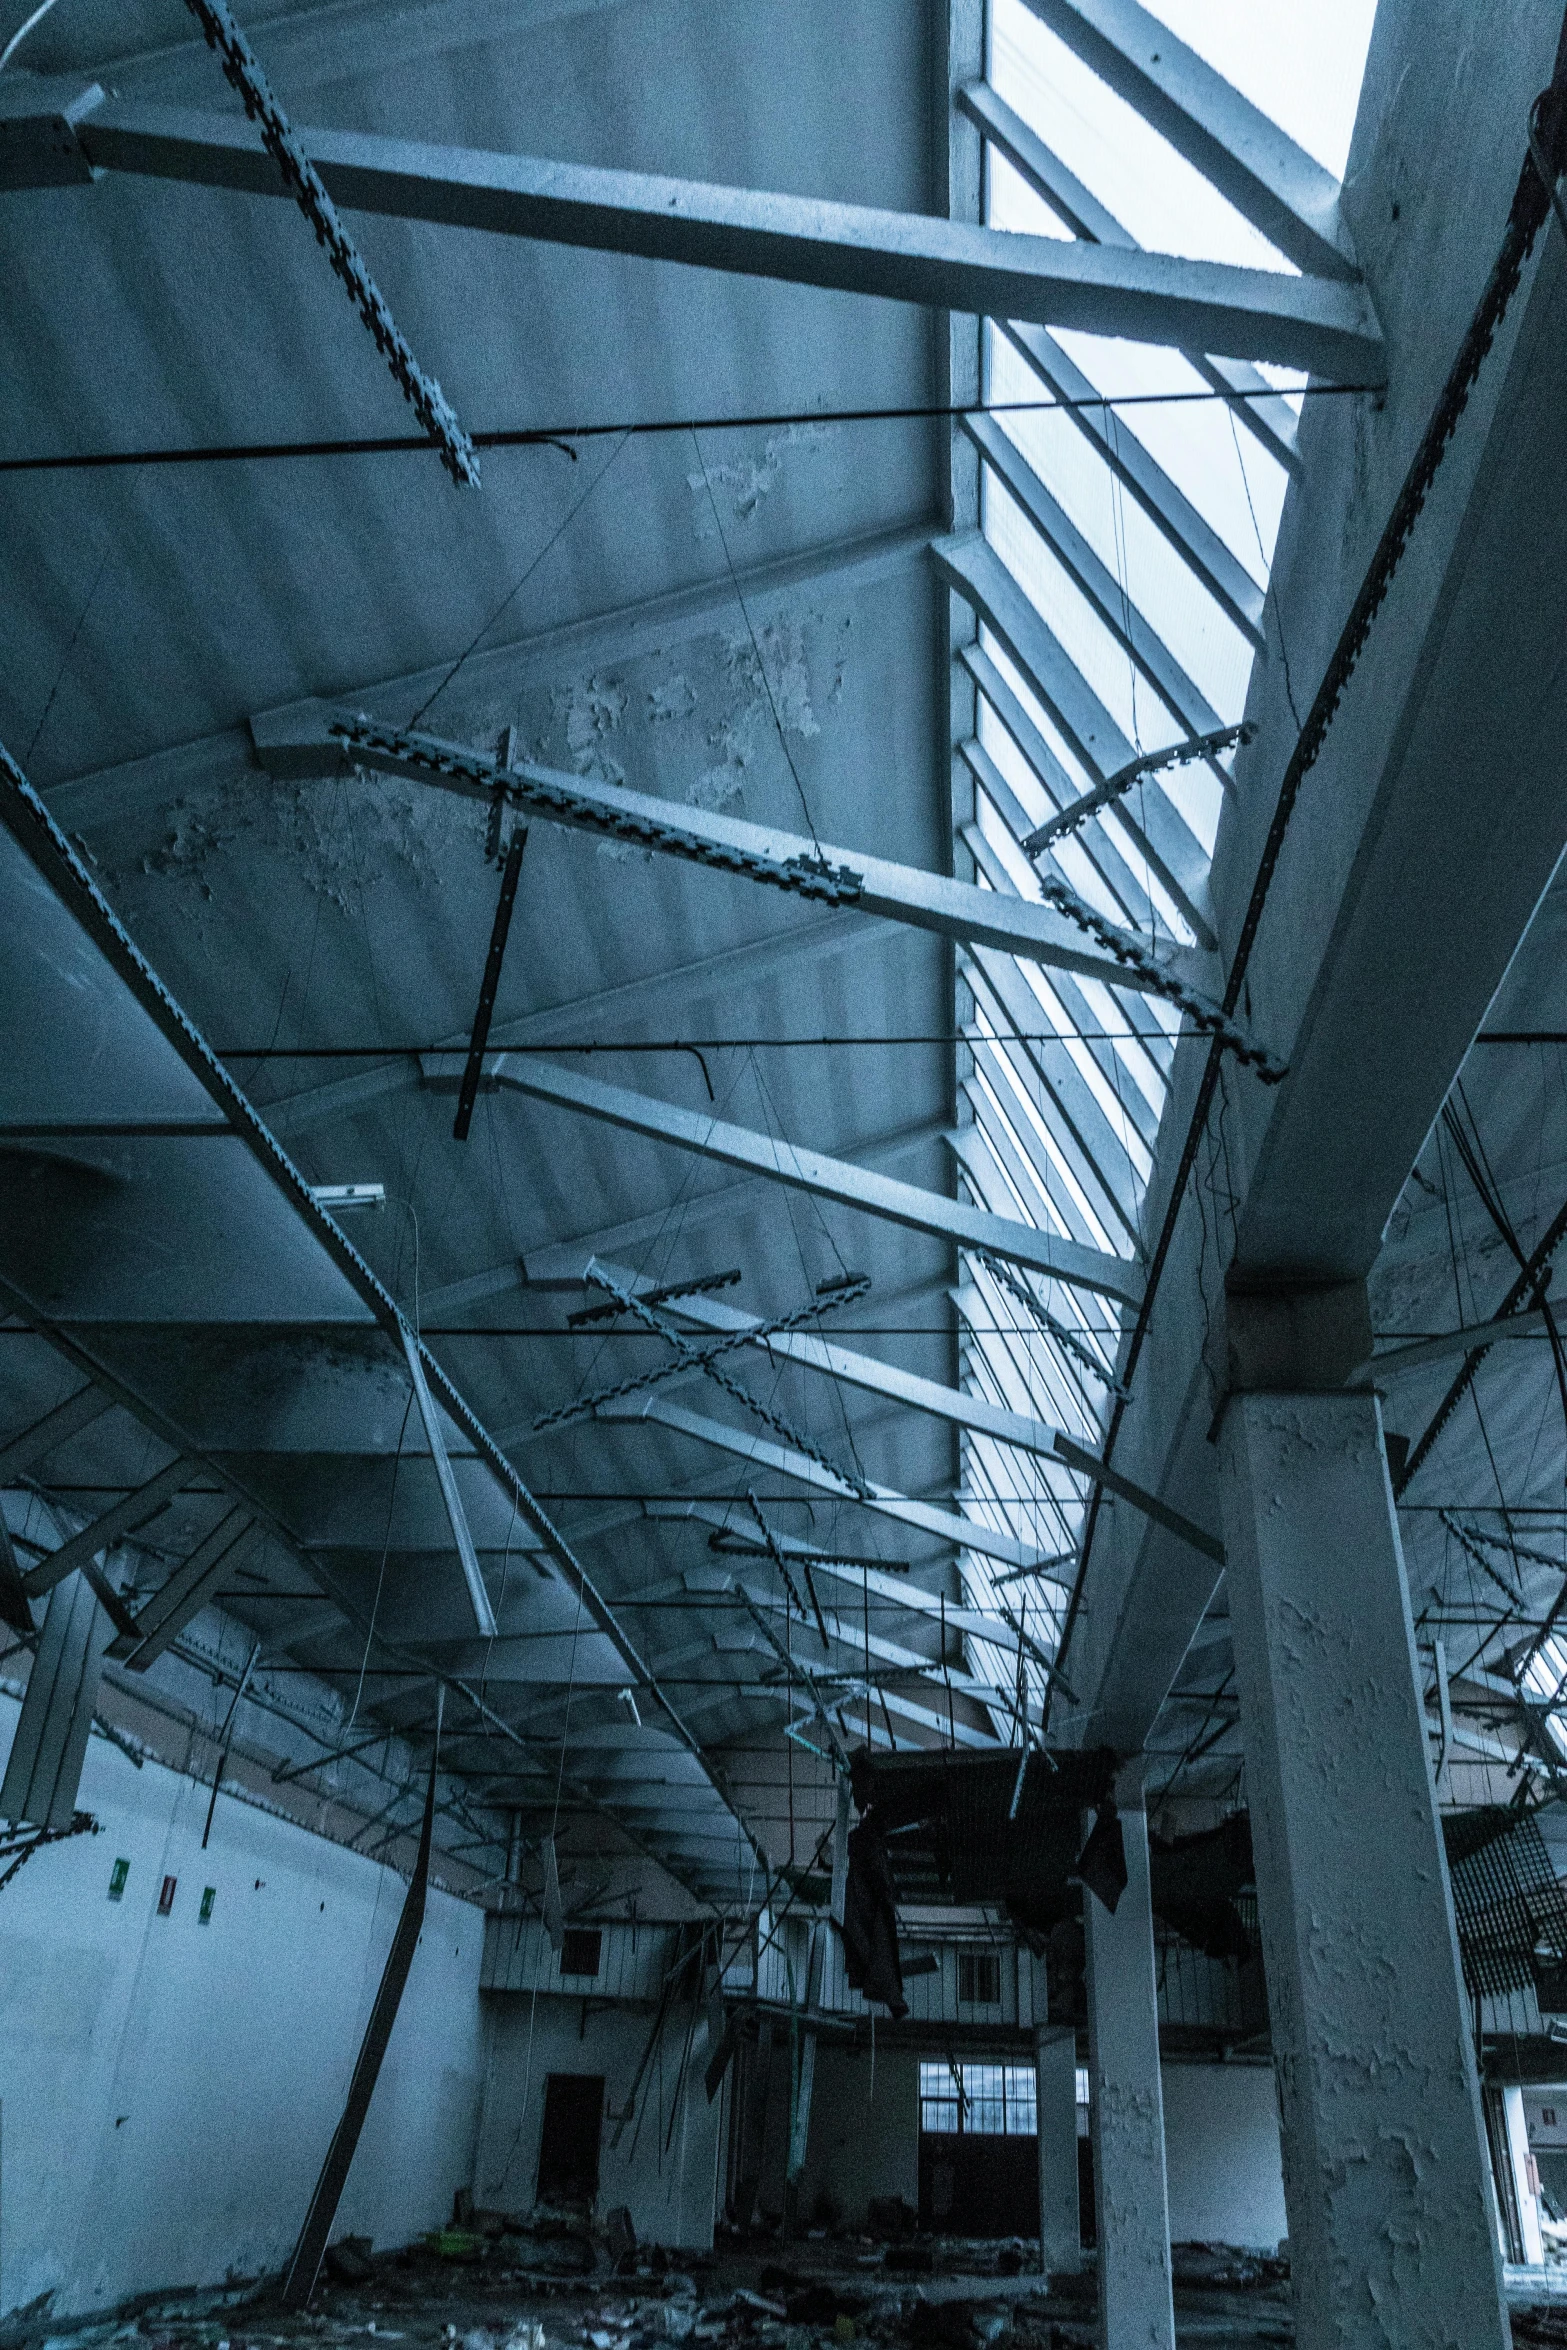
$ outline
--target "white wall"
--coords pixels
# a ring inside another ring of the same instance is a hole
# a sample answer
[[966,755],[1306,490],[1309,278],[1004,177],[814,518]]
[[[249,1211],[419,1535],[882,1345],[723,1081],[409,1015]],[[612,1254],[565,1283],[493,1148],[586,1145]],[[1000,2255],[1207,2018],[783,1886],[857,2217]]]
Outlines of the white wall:
[[1213,2240],[1248,2248],[1272,2250],[1287,2233],[1276,2097],[1272,2066],[1243,2064],[1213,2065],[1165,2064],[1162,2070],[1171,2241]]
[[871,2198],[901,2195],[912,2208],[918,2209],[918,2054],[878,2051],[873,2068],[869,2051],[847,2050],[821,2041],[817,2048],[806,2166],[802,2183],[801,2209],[807,2222],[813,2217],[818,2193],[831,2197],[845,2227],[861,2227]]
[[[0,2311],[46,2297],[59,2314],[105,2308],[136,2292],[275,2271],[290,2253],[341,2105],[404,1894],[394,1872],[221,1794],[207,1851],[199,1849],[211,1789],[149,1761],[139,1770],[111,1744],[91,1739],[78,1800],[105,1830],[41,1849],[0,1897]],[[455,2188],[469,2183],[482,2073],[482,2019],[477,1993],[483,1919],[478,1909],[432,1890],[419,1948],[339,2216],[338,2228],[398,2243],[446,2218]],[[7,1751],[19,1707],[0,1697],[0,1757]],[[132,1864],[122,1901],[107,1898],[115,1858]],[[179,1880],[171,1916],[155,1914],[164,1875]],[[211,1924],[198,1924],[201,1890],[217,1888]]]
[[[545,2087],[550,2072],[604,2076],[607,2107],[623,2110],[653,2021],[653,2008],[583,2011],[583,2000],[543,1991],[485,1993],[491,2029],[488,2081],[475,2173],[475,2196],[481,2207],[526,2212],[534,2202]],[[628,2122],[618,2148],[611,2145],[616,2126],[606,2112],[601,2147],[598,2210],[627,2206],[640,2240],[688,2250],[711,2249],[724,2094],[708,2104],[703,2080],[710,2051],[704,2014],[697,2017],[677,2110],[675,2094],[692,2015],[689,2005],[675,2004],[665,2021],[661,2059],[650,2063],[640,2092],[641,2124]]]
[[[1210,2240],[1271,2251],[1287,2233],[1274,2081],[1269,2065],[1178,2065],[1162,2067],[1171,2238],[1175,2241]],[[833,2048],[818,2046],[803,2207],[808,2217],[820,2190],[833,2197],[847,2226],[860,2225],[871,2196],[902,2194],[911,2205],[918,2205],[918,2055],[899,2051],[878,2053],[873,2097],[869,2052]]]

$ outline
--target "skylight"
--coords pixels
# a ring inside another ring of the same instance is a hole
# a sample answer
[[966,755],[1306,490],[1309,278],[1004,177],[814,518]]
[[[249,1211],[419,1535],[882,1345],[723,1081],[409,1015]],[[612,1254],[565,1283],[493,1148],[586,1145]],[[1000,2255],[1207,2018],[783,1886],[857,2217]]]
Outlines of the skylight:
[[[953,665],[973,731],[956,749],[973,787],[973,815],[958,833],[980,883],[1035,899],[1047,874],[1155,953],[1213,945],[1206,894],[1232,752],[1144,777],[1029,860],[1028,834],[1140,755],[1239,723],[1255,658],[1265,657],[1264,595],[1292,469],[1304,378],[1287,370],[990,319],[979,328],[980,415],[958,427],[979,463],[970,527],[946,543],[947,576],[974,616],[954,632]],[[1181,1014],[1157,996],[976,950],[959,957],[957,1012],[973,1058],[960,1068],[959,1180],[977,1205],[1117,1254],[1136,1256]],[[986,81],[959,100],[983,135],[983,218],[992,227],[1292,273],[1296,265],[1058,35],[1067,1],[988,0]],[[964,1380],[971,1391],[1097,1451],[1106,1440],[1124,1313],[1094,1294],[968,1260],[960,1293]],[[1330,173],[1344,170],[1375,0],[1167,0],[1153,14]],[[1013,1680],[1021,1669],[1036,1704],[1045,1679],[1027,1650],[1055,1651],[1088,1488],[1054,1456],[972,1432],[965,1437],[962,1489],[970,1511],[1035,1543],[1052,1570],[999,1583],[994,1564],[966,1553],[962,1569],[973,1605],[1007,1611]],[[981,1669],[1008,1686],[1005,1630]]]

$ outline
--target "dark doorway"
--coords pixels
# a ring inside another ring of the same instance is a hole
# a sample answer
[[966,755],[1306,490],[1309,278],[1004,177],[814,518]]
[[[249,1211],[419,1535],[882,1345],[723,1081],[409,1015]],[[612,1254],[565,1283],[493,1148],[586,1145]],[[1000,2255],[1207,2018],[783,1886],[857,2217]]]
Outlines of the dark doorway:
[[536,2192],[540,2199],[589,2199],[597,2192],[605,2081],[603,2076],[552,2074],[547,2079],[541,2135]]
[[919,2149],[919,2196],[921,2225],[936,2232],[975,2237],[1037,2235],[1039,2226],[1037,2139],[1018,2136],[925,2135],[921,2137]]

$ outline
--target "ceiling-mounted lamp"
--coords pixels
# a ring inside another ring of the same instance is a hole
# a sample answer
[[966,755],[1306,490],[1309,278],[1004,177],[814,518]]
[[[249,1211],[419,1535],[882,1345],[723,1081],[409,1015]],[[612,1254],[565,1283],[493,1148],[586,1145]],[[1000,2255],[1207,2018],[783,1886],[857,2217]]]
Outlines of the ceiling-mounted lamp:
[[632,1723],[638,1727],[642,1726],[641,1719],[634,1692],[630,1687],[622,1687],[618,1693],[618,1701],[626,1710]]
[[387,1192],[381,1182],[333,1184],[310,1187],[313,1202],[331,1215],[340,1216],[343,1212],[364,1209],[385,1209]]

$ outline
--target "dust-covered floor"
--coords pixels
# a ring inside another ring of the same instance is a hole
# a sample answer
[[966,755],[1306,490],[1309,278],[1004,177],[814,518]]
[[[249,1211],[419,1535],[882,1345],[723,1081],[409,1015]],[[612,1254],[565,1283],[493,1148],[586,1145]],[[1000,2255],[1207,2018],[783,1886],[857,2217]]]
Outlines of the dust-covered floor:
[[[115,2315],[77,2322],[53,2320],[43,2308],[15,2313],[0,2329],[0,2350],[349,2350],[401,2344],[403,2350],[873,2350],[1097,2350],[1093,2254],[1078,2276],[1039,2276],[1034,2244],[914,2237],[891,2243],[814,2232],[791,2244],[721,2236],[712,2256],[691,2257],[638,2245],[563,2213],[497,2224],[497,2215],[479,2215],[404,2249],[382,2253],[354,2238],[333,2246],[307,2309],[285,2309],[276,2284],[147,2297]],[[1252,2350],[1293,2341],[1286,2263],[1219,2245],[1186,2244],[1172,2250],[1177,2343]],[[1511,2319],[1517,2350],[1567,2350],[1567,2307],[1514,2305]]]
[[[646,2246],[626,2252],[565,2221],[495,2234],[453,2228],[405,2250],[379,2255],[357,2242],[334,2247],[306,2311],[284,2309],[276,2287],[150,2299],[133,2311],[72,2327],[37,2312],[0,2330],[8,2350],[310,2350],[378,2350],[382,2342],[413,2350],[772,2350],[848,2350],[851,2345],[885,2346],[885,2350],[1090,2350],[1096,2339],[1093,2273],[1045,2279],[1036,2272],[1034,2246],[919,2238],[899,2244],[814,2236],[786,2246],[722,2239],[712,2256],[693,2259]],[[1208,2247],[1183,2247],[1176,2261],[1177,2338],[1242,2350],[1292,2339],[1283,2266]]]

